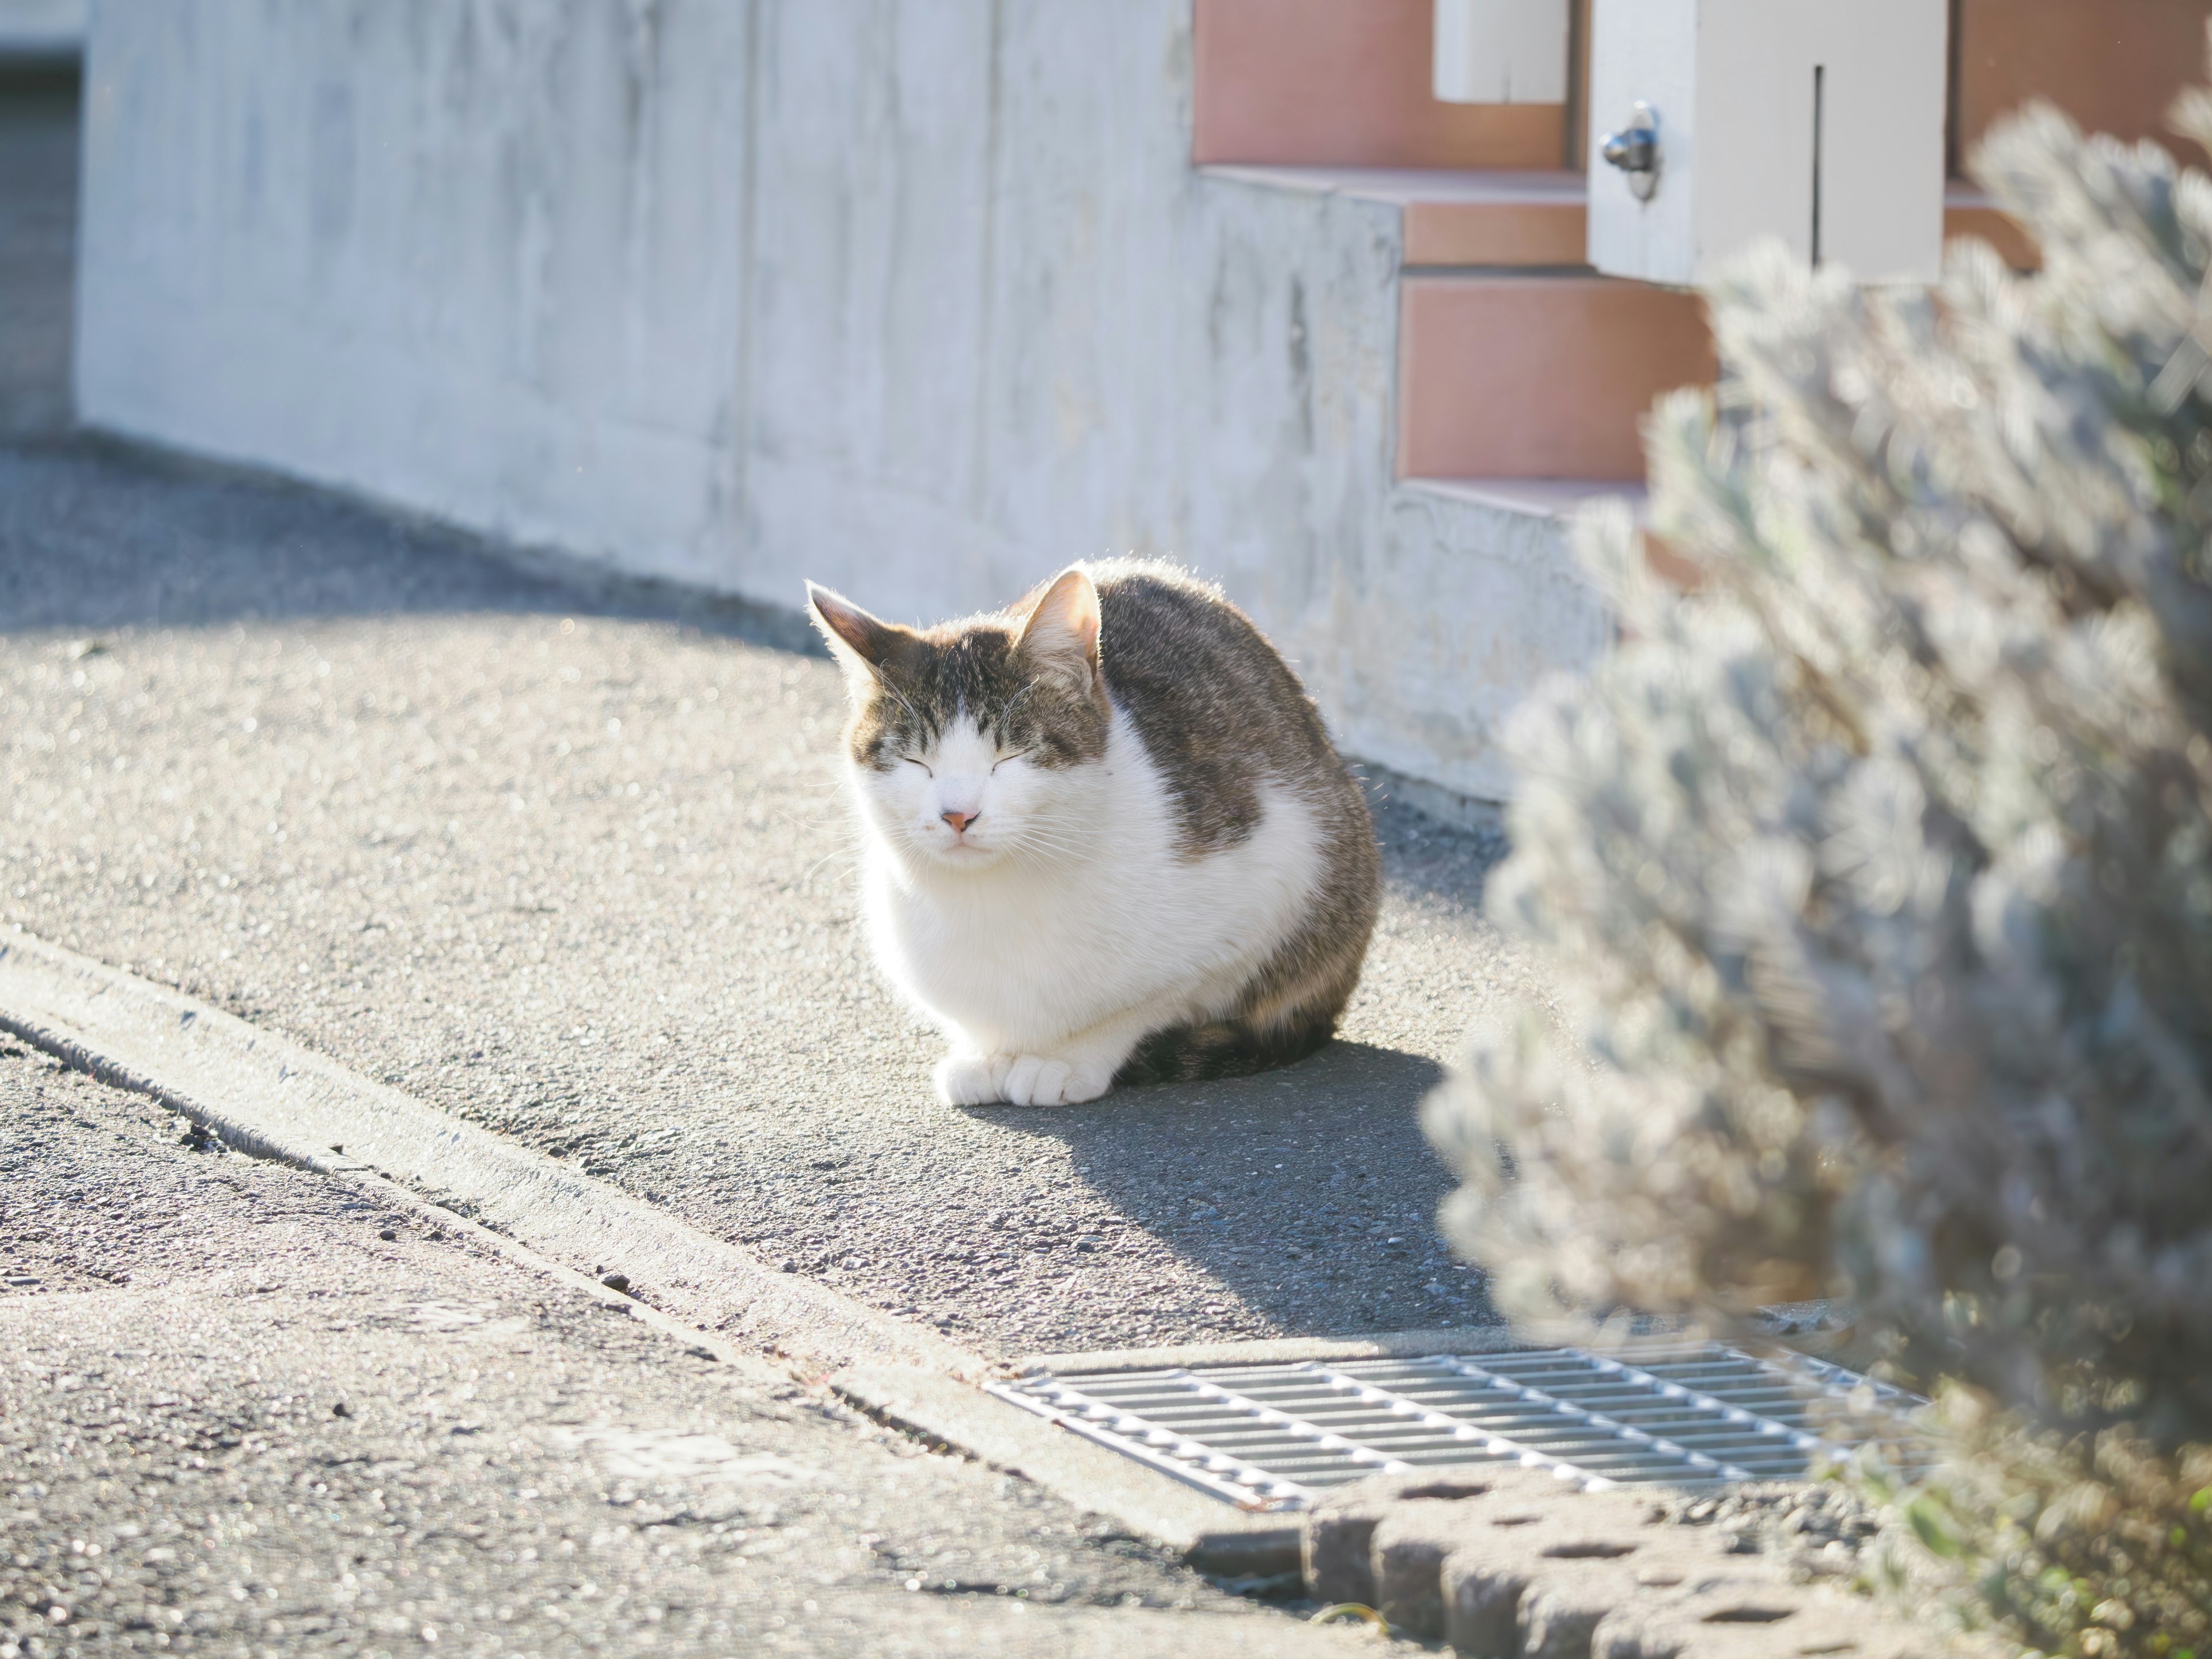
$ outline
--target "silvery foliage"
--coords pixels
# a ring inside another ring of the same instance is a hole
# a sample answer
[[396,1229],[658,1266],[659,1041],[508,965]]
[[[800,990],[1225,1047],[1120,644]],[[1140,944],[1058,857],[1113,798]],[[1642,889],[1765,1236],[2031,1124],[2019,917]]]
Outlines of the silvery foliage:
[[[1431,1134],[1465,1177],[1444,1218],[1508,1311],[1523,1316],[1692,1310],[1723,1329],[1764,1303],[1849,1294],[1907,1376],[1960,1375],[2048,1419],[2131,1415],[2164,1440],[2212,1430],[2212,182],[2155,148],[2085,137],[2047,108],[2021,116],[1983,148],[1978,175],[2044,248],[2043,274],[2018,278],[1978,244],[1954,249],[1938,294],[1856,289],[1842,272],[1807,273],[1774,249],[1750,258],[1711,293],[1724,392],[1674,393],[1653,415],[1651,528],[1699,569],[1688,593],[1656,577],[1625,509],[1583,521],[1579,550],[1619,607],[1624,641],[1587,678],[1547,685],[1510,732],[1522,787],[1490,910],[1547,961],[1559,1000],[1479,1033],[1467,1067],[1430,1103]],[[2197,96],[2176,118],[2212,137],[2212,97]]]

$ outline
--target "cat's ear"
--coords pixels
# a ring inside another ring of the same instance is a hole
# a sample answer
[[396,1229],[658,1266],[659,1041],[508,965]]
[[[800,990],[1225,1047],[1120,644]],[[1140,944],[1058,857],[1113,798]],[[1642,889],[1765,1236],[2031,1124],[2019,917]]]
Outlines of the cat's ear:
[[909,630],[884,622],[823,586],[808,581],[809,616],[824,636],[832,653],[857,689],[870,687],[911,636]]
[[1099,665],[1100,601],[1091,575],[1079,565],[1062,572],[1042,593],[1023,623],[1018,642],[1019,649],[1041,668],[1058,670],[1087,688],[1094,682]]

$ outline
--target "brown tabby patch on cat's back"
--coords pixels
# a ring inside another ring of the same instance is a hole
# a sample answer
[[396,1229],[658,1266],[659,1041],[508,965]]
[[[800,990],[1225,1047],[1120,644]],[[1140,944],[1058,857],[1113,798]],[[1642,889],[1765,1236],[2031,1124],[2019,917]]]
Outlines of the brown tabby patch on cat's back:
[[1090,567],[1100,594],[1102,667],[1115,702],[1127,712],[1178,805],[1184,857],[1195,858],[1248,839],[1258,826],[1268,782],[1299,798],[1312,810],[1321,837],[1322,866],[1303,919],[1245,987],[1237,1007],[1220,1020],[1151,1034],[1118,1073],[1118,1082],[1156,1082],[1240,1074],[1295,1060],[1326,1042],[1357,983],[1378,905],[1379,856],[1364,794],[1334,750],[1318,712],[1275,648],[1219,592],[1163,564],[1115,560]]
[[1089,566],[1100,594],[1102,666],[1114,701],[1126,710],[1178,805],[1185,851],[1191,857],[1237,844],[1251,836],[1261,820],[1261,782],[1272,778],[1296,788],[1302,782],[1343,779],[1317,711],[1271,645],[1251,623],[1215,589],[1162,563],[1117,559]]

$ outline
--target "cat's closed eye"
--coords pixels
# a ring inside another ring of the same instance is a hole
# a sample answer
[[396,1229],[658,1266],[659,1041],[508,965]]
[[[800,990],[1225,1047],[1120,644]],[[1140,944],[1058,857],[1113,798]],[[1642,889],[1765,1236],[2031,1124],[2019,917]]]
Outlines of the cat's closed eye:
[[999,766],[1009,761],[1023,758],[1034,751],[1035,746],[1000,755],[994,761],[992,769],[994,774]]
[[900,759],[906,763],[915,765],[923,769],[926,775],[933,777],[933,771],[920,758],[911,756],[901,756]]

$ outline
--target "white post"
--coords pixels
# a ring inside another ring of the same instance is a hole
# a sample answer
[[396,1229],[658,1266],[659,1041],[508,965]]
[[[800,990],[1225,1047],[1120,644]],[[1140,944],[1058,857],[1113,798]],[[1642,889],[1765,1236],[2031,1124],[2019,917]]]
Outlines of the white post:
[[1842,264],[1866,281],[1927,282],[1938,274],[1942,242],[1948,6],[1939,0],[1594,0],[1591,51],[1589,250],[1592,264],[1608,273],[1674,284],[1695,283],[1754,239],[1778,237],[1802,258]]
[[1440,101],[1472,104],[1559,103],[1565,101],[1569,71],[1569,0],[1435,0],[1433,93]]

